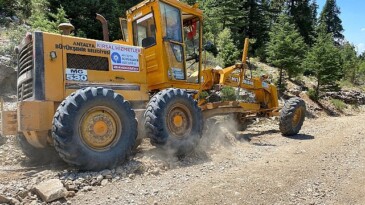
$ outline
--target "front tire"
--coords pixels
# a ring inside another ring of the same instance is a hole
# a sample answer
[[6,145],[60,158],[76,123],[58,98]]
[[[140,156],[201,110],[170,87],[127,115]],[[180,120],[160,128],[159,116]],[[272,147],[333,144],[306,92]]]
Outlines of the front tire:
[[56,112],[54,117],[52,134],[54,141],[55,147],[62,159],[67,162],[83,170],[100,170],[108,168],[112,168],[121,163],[130,155],[131,151],[134,146],[137,134],[137,122],[135,118],[135,114],[130,105],[121,95],[115,93],[111,89],[90,87],[74,92],[61,103]]
[[192,151],[199,142],[202,135],[203,125],[203,119],[201,110],[194,99],[183,90],[179,89],[167,89],[159,92],[150,100],[145,113],[145,128],[147,137],[149,137],[152,145],[162,147],[168,150],[172,150],[178,156],[184,155]]
[[305,103],[302,99],[295,97],[294,97],[285,102],[283,109],[281,111],[279,126],[281,133],[285,136],[289,136],[296,135],[300,130],[302,126],[305,119],[306,107]]

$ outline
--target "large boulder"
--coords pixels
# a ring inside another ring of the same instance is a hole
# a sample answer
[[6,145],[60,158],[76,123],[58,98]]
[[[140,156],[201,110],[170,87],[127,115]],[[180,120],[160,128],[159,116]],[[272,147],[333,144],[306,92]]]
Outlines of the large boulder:
[[35,190],[39,197],[45,202],[52,202],[52,201],[66,197],[67,193],[67,191],[64,187],[62,183],[59,179],[52,179],[45,181],[35,186]]
[[11,94],[16,94],[17,72],[14,68],[10,66],[11,58],[12,57],[4,56],[0,56],[0,96],[3,96]]
[[338,99],[343,101],[347,104],[353,104],[364,105],[365,103],[365,93],[363,92],[358,91],[354,90],[342,90],[338,92],[328,92],[324,94],[326,96],[324,97],[329,97],[334,99]]

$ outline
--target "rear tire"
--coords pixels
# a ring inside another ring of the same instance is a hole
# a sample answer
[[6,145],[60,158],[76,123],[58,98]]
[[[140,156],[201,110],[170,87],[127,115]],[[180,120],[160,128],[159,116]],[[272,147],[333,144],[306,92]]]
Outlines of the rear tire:
[[302,126],[305,119],[306,107],[305,103],[302,99],[295,97],[294,97],[285,102],[284,106],[281,111],[279,125],[280,130],[283,136],[290,136],[295,135],[299,132]]
[[54,148],[54,147],[49,146],[44,148],[37,148],[33,146],[30,144],[22,133],[18,133],[17,135],[17,139],[18,143],[22,150],[25,156],[29,158],[30,162],[40,164],[48,164],[54,162],[60,161],[61,160],[58,154]]
[[149,137],[152,145],[158,146],[168,150],[179,156],[182,156],[192,151],[199,142],[202,135],[203,125],[203,119],[201,110],[194,99],[184,91],[180,89],[166,89],[158,93],[150,100],[145,113],[145,128],[147,137]]
[[135,118],[135,114],[130,105],[121,95],[115,93],[110,89],[89,87],[84,89],[74,92],[61,103],[56,112],[54,117],[52,134],[54,141],[55,147],[62,159],[68,163],[73,165],[83,170],[100,170],[108,168],[112,168],[125,161],[130,154],[133,147],[134,147],[137,134],[137,121]]

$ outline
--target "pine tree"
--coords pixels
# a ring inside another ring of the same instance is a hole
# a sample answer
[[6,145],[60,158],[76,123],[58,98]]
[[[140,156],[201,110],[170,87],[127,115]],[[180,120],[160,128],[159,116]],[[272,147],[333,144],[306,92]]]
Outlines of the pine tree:
[[300,33],[303,37],[306,44],[308,45],[312,45],[315,33],[316,20],[317,8],[316,1],[311,2],[310,0],[288,0],[287,3],[288,10],[288,14],[292,17],[294,22]]
[[359,84],[364,84],[365,82],[365,60],[363,59],[362,59],[359,64],[359,66],[357,74],[357,79],[359,82]]
[[290,22],[290,17],[282,13],[278,18],[278,22],[273,25],[269,34],[270,38],[267,49],[268,61],[275,66],[279,67],[280,71],[279,81],[278,83],[279,87],[282,87],[283,77],[283,70],[287,71],[289,78],[293,77],[303,72],[302,68],[300,65],[303,58],[305,54],[306,49],[306,45],[302,37],[296,29],[294,24]]
[[231,36],[231,31],[227,28],[226,28],[221,32],[219,33],[217,43],[218,43],[217,46],[219,50],[218,57],[218,58],[224,67],[229,66],[234,64],[238,57],[239,53],[233,42],[233,40]]
[[342,25],[342,21],[339,16],[341,12],[339,8],[336,3],[336,0],[326,0],[326,3],[320,15],[320,21],[319,19],[320,27],[321,27],[325,26],[327,33],[332,33],[335,42],[339,43],[340,45],[344,38],[344,36],[342,33],[344,30]]
[[341,80],[342,74],[341,70],[342,66],[341,57],[339,49],[335,46],[333,41],[333,37],[331,33],[327,34],[325,26],[319,29],[318,36],[314,45],[307,54],[302,66],[307,68],[311,70],[317,81],[317,84],[315,88],[315,94],[317,99],[320,95],[322,90],[323,91],[336,89],[338,86],[337,81]]
[[95,39],[103,39],[102,28],[100,23],[95,18],[97,13],[98,13],[104,16],[108,22],[109,27],[110,39],[113,40],[120,39],[121,37],[120,26],[119,21],[119,17],[125,16],[125,11],[143,0],[107,0],[103,1],[97,0],[80,0],[76,1],[72,0],[49,0],[50,4],[50,8],[52,13],[56,13],[58,8],[63,7],[68,16],[71,20],[71,22],[75,27],[75,32],[77,36],[80,36]]
[[195,5],[193,4],[197,3],[197,0],[181,0],[181,1],[190,5]]
[[259,56],[261,60],[265,60],[266,56],[264,50],[265,45],[269,39],[269,34],[268,34],[270,23],[270,19],[268,15],[269,5],[268,0],[248,0],[244,5],[244,10],[248,13],[244,20],[248,25],[241,27],[239,33],[243,35],[239,36],[238,46],[239,50],[243,48],[243,41],[245,37],[249,37],[251,39],[255,39],[255,43],[251,47],[252,55]]
[[202,2],[202,8],[205,15],[205,22],[204,27],[206,27],[205,32],[211,33],[210,37],[212,37],[215,39],[208,39],[214,41],[216,44],[217,37],[220,31],[226,28],[230,29],[232,33],[232,37],[236,45],[242,44],[244,37],[242,34],[242,29],[248,25],[246,20],[247,16],[247,11],[243,8],[244,4],[247,0],[207,0]]
[[38,30],[56,33],[59,30],[54,25],[49,19],[48,11],[49,7],[49,4],[47,0],[32,0],[31,3],[31,15],[29,19],[30,25],[31,25],[33,29]]
[[269,0],[269,14],[271,21],[272,19],[271,23],[277,22],[276,21],[279,15],[283,12],[285,7],[285,2],[288,0]]
[[1,14],[3,11],[5,15],[7,15],[11,16],[15,14],[16,4],[17,2],[13,0],[0,0],[0,10]]
[[343,69],[344,79],[349,81],[354,84],[355,82],[356,84],[356,76],[358,72],[359,64],[359,58],[357,57],[357,53],[355,49],[355,46],[351,44],[348,42],[346,42],[343,46],[341,50],[341,55],[343,63]]
[[31,0],[19,0],[19,4],[21,5],[20,8],[21,14],[24,19],[26,19],[30,17],[31,16],[32,4]]

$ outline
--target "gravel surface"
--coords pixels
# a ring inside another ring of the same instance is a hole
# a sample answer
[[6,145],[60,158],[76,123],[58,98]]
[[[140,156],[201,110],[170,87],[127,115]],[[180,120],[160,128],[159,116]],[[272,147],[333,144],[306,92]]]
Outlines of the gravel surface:
[[[292,138],[282,137],[278,131],[278,124],[276,119],[255,120],[245,132],[233,132],[227,118],[219,118],[215,124],[208,129],[209,136],[204,136],[201,143],[195,152],[183,159],[172,157],[167,153],[153,147],[145,140],[128,162],[114,169],[97,172],[80,172],[61,162],[48,165],[31,164],[19,149],[14,136],[7,138],[6,143],[0,146],[0,203],[21,204],[44,204],[37,187],[51,180],[59,180],[66,191],[61,193],[60,198],[50,203],[55,204],[365,204],[365,138],[365,114],[361,113],[355,116],[333,117],[324,117],[307,120],[300,134]],[[52,192],[56,190],[44,190]]]

